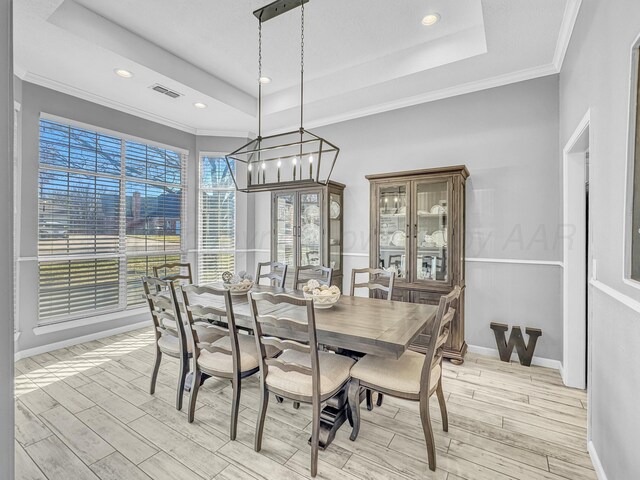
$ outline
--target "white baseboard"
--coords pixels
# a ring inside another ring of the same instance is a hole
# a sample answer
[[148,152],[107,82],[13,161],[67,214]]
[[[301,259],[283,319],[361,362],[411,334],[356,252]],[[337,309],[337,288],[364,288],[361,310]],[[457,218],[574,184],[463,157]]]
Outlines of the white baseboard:
[[[562,363],[558,360],[543,358],[534,356],[531,363],[534,365],[559,370],[562,374]],[[468,351],[472,353],[499,358],[500,356],[497,349],[490,348],[472,345],[468,345]],[[512,354],[511,360],[516,361],[520,361],[515,351]]]
[[588,441],[588,451],[595,471],[597,476],[598,480],[608,480],[605,472],[603,468],[594,445],[592,441]]
[[21,359],[71,346],[119,334],[146,327],[151,327],[152,323],[149,320],[108,330],[101,331],[93,334],[77,337],[62,341],[48,344],[15,352],[14,358],[16,362]]

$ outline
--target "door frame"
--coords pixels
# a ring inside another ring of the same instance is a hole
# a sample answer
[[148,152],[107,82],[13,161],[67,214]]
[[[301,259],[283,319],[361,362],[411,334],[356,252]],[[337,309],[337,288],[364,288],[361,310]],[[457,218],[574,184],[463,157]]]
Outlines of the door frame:
[[[588,372],[587,357],[587,317],[589,313],[587,305],[587,290],[588,280],[587,241],[591,246],[591,239],[587,232],[587,223],[585,191],[585,183],[589,179],[585,177],[586,155],[590,145],[590,111],[587,111],[563,149],[563,302],[563,354],[562,377],[566,386],[583,389],[587,387],[585,379]],[[592,230],[591,223],[588,229]]]

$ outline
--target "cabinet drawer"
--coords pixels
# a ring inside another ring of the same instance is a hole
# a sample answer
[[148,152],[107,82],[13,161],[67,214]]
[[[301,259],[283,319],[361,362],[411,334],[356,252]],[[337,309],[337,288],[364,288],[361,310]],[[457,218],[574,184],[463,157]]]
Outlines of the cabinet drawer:
[[411,291],[411,302],[416,303],[432,305],[438,305],[440,300],[441,295],[438,293],[429,292],[421,291]]

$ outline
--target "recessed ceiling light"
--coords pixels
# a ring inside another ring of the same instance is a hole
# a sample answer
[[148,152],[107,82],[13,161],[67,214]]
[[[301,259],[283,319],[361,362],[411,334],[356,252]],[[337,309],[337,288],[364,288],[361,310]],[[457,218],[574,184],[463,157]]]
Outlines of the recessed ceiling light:
[[259,78],[260,85],[261,84],[267,84],[271,83],[272,79],[270,77],[266,76],[263,76]]
[[123,69],[115,69],[114,71],[116,75],[117,75],[123,78],[129,78],[133,77],[133,75],[130,71]]
[[207,108],[207,105],[201,102],[197,102],[193,104],[194,106],[195,107],[201,109]]
[[422,22],[423,25],[427,26],[431,26],[438,22],[440,19],[440,15],[436,13],[432,13],[427,15],[423,17]]

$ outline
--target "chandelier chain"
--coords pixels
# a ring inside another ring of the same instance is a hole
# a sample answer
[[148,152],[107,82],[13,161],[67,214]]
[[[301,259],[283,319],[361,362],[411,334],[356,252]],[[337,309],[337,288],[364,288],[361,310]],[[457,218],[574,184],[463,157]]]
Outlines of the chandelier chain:
[[304,44],[305,10],[305,3],[306,2],[302,1],[301,6],[301,62],[300,66],[301,70],[301,76],[300,99],[300,129],[303,130],[304,110]]

